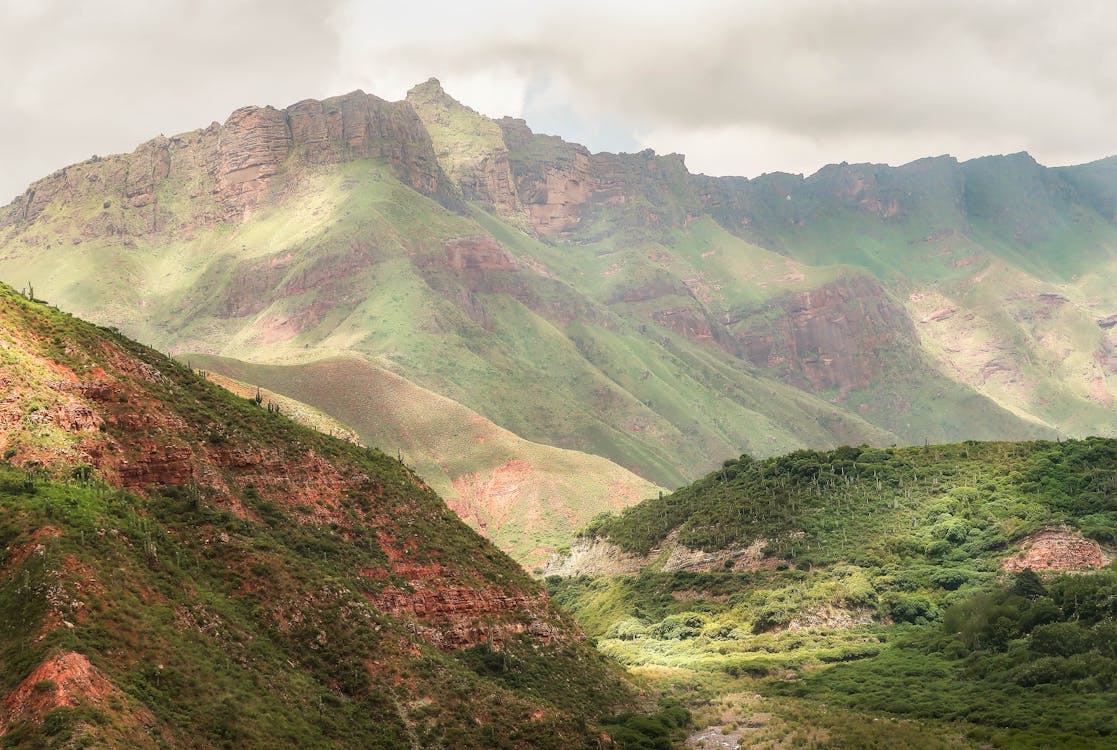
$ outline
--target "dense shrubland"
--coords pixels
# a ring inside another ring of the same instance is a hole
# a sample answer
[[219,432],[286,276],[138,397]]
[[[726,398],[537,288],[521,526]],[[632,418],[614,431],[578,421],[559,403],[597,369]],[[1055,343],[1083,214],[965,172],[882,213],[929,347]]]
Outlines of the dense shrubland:
[[747,455],[726,461],[721,469],[671,494],[639,504],[614,517],[600,518],[582,533],[605,538],[632,552],[646,553],[675,531],[684,546],[706,550],[746,546],[757,539],[768,540],[768,552],[805,567],[842,561],[878,563],[893,558],[925,557],[937,563],[978,558],[1044,526],[1066,523],[1099,541],[1117,541],[1117,441],[1099,438],[1063,442],[976,443],[886,449],[843,447],[830,451],[803,450],[758,461]]
[[[802,451],[766,460],[735,459],[694,484],[611,517],[599,517],[582,535],[606,540],[629,552],[648,554],[652,563],[637,575],[549,578],[551,594],[575,614],[602,651],[634,670],[684,685],[711,684],[701,705],[712,706],[744,693],[756,693],[787,723],[782,738],[805,747],[885,747],[906,725],[879,724],[876,734],[863,728],[867,718],[891,717],[932,729],[903,740],[913,747],[1094,747],[1106,745],[1117,730],[1112,707],[1117,699],[1117,571],[1113,567],[1070,573],[1006,572],[1003,565],[1033,533],[1051,529],[1109,546],[1117,536],[1117,441],[1091,438],[1060,443],[976,443],[896,449],[844,448],[826,452]],[[664,551],[676,544],[707,551],[741,550],[762,539],[767,563],[747,571],[716,565],[706,572],[663,571]],[[792,729],[799,720],[830,728],[810,737]],[[712,708],[698,711],[708,722]]]

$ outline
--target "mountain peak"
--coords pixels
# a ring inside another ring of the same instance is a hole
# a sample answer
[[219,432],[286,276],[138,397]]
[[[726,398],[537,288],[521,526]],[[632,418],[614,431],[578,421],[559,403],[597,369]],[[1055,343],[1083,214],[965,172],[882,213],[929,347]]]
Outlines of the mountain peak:
[[417,101],[438,101],[440,100],[460,105],[460,103],[446,92],[439,79],[435,77],[431,77],[425,81],[417,84],[408,90],[405,100],[414,104]]

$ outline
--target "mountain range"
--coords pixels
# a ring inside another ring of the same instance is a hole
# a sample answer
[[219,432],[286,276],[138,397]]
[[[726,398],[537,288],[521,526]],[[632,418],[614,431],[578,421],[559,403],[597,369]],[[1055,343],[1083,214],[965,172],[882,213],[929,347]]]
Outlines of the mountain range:
[[0,733],[5,747],[668,747],[686,732],[688,710],[656,695],[682,696],[696,715],[691,746],[816,747],[1095,747],[1114,735],[1117,452],[1113,417],[1117,332],[1117,160],[1048,169],[1024,153],[962,161],[940,156],[901,166],[833,164],[810,176],[770,174],[751,179],[690,174],[681,155],[600,153],[467,108],[430,79],[394,103],[360,92],[285,107],[243,107],[224,122],[60,169],[0,210],[0,280],[0,343]]
[[360,92],[285,108],[245,107],[203,129],[147,142],[130,154],[91,158],[38,181],[0,213],[0,278],[202,368],[298,398],[344,422],[363,442],[401,456],[466,519],[531,569],[600,510],[615,510],[695,479],[728,455],[768,456],[803,447],[1114,434],[1117,297],[1110,282],[1117,246],[1117,159],[1052,170],[1021,153],[962,162],[941,156],[901,166],[833,164],[810,177],[773,173],[752,179],[691,175],[680,155],[598,153],[530,129],[523,120],[487,118],[452,99],[433,78],[394,103]]

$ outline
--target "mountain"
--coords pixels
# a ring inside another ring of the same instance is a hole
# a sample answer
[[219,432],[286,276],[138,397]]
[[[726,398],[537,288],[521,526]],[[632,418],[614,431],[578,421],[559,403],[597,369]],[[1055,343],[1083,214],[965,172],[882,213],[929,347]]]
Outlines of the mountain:
[[[594,514],[694,480],[726,454],[776,455],[796,448],[1113,434],[1113,349],[1114,169],[1111,162],[1048,170],[1024,154],[959,162],[946,156],[902,166],[832,165],[809,177],[773,173],[751,180],[691,175],[679,155],[593,153],[561,138],[533,133],[523,120],[486,118],[453,99],[433,79],[413,88],[401,103],[359,93],[277,109],[248,107],[202,130],[150,141],[131,154],[90,159],[39,181],[0,214],[0,277],[187,360],[210,355],[213,368],[295,381],[293,367],[324,373],[347,361],[354,388],[393,383],[383,404],[351,397],[344,416],[365,442],[411,459],[457,510],[530,566],[562,541],[552,522],[573,530]],[[462,437],[449,463],[429,448],[430,409],[408,407],[441,402],[439,433],[477,436],[474,424],[493,423],[506,447]],[[338,399],[308,376],[299,398],[337,417]],[[510,467],[554,465],[554,469],[503,482]],[[589,455],[540,459],[542,445]],[[563,509],[550,519],[532,508],[540,504]],[[485,484],[503,487],[495,509]]]
[[1110,707],[1117,694],[1112,636],[1117,622],[1113,600],[1117,535],[1117,440],[1092,438],[1081,441],[934,445],[889,449],[843,447],[833,451],[800,451],[763,460],[744,455],[685,488],[592,522],[547,568],[552,596],[571,610],[607,654],[668,689],[704,696],[696,714],[706,738],[749,747],[1104,747],[1117,730]]
[[850,262],[873,273],[905,306],[926,350],[954,378],[1010,409],[1074,435],[1113,434],[1112,339],[1108,319],[1117,303],[1110,291],[1117,235],[1112,197],[1113,159],[1075,167],[1045,168],[1026,153],[982,158],[962,163],[948,157],[921,160],[896,168],[879,165],[833,165],[808,178],[772,174],[755,180],[705,179],[707,202],[724,228],[808,263]]
[[304,428],[252,398],[238,397],[155,351],[0,286],[0,688],[0,736],[5,747],[598,747],[597,720],[613,706],[631,706],[633,695],[623,676],[588,647],[580,630],[513,561],[461,522],[417,476],[391,456]]

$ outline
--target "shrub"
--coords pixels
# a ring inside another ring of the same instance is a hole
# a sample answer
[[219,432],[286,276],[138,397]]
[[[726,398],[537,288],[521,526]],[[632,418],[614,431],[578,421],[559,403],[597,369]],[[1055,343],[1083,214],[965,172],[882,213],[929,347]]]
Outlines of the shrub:
[[668,615],[660,622],[650,627],[647,632],[650,637],[661,640],[681,640],[695,637],[700,634],[705,622],[702,616],[691,613]]
[[893,592],[889,592],[882,598],[883,613],[897,623],[905,623],[924,624],[938,618],[938,608],[932,601],[923,596]]

